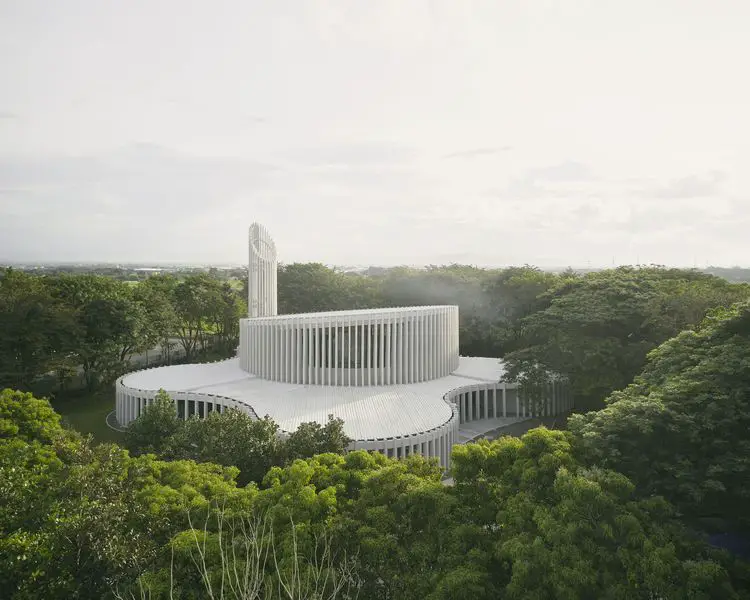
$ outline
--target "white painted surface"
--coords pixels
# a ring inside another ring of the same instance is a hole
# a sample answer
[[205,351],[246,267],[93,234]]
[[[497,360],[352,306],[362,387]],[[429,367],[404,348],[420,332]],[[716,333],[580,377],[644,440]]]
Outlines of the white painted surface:
[[164,389],[170,392],[180,391],[227,397],[252,408],[258,416],[270,415],[285,431],[294,431],[301,422],[317,421],[325,424],[328,414],[344,419],[346,434],[357,440],[363,440],[401,436],[429,430],[445,424],[452,416],[451,406],[442,398],[452,390],[473,384],[480,378],[488,384],[496,384],[502,373],[502,366],[497,359],[491,359],[496,368],[491,373],[487,360],[461,357],[458,373],[426,382],[404,385],[350,387],[288,384],[261,379],[242,370],[237,359],[207,364],[181,365],[148,369],[129,374],[121,378],[117,385],[133,390],[154,391]]
[[239,354],[241,367],[248,372],[271,381],[324,386],[386,386],[422,382],[447,376],[458,368],[458,306],[423,306],[412,307],[343,311],[242,319]]
[[277,314],[277,256],[275,244],[266,228],[257,223],[253,223],[249,230],[248,296],[248,317],[263,317]]

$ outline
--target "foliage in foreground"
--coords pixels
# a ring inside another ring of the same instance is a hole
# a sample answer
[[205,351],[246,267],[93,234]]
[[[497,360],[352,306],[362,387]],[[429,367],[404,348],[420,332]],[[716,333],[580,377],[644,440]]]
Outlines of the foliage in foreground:
[[269,417],[255,419],[238,410],[230,409],[220,412],[211,412],[203,419],[196,415],[184,420],[178,417],[175,403],[164,390],[160,390],[154,400],[128,428],[125,439],[125,445],[133,455],[152,453],[165,460],[186,459],[238,467],[240,484],[261,480],[272,466],[285,464],[297,458],[308,458],[326,452],[343,454],[352,440],[345,435],[342,420],[330,417],[324,427],[315,422],[301,424],[295,432],[282,438],[277,424]]
[[328,577],[323,597],[398,598],[406,600],[526,598],[737,598],[742,581],[727,558],[686,535],[664,499],[640,497],[631,482],[621,474],[599,468],[587,468],[576,461],[570,434],[537,429],[518,439],[509,438],[459,447],[454,451],[455,487],[444,487],[436,461],[414,456],[400,462],[359,451],[343,455],[329,453],[271,468],[259,484],[236,485],[237,468],[183,460],[164,462],[149,454],[134,458],[115,445],[97,445],[61,428],[46,403],[6,390],[0,397],[0,583],[12,599],[107,598],[116,590],[125,597],[149,589],[152,598],[207,598],[206,575],[215,591],[236,572],[226,571],[228,543],[234,539],[234,560],[240,574],[249,570],[267,598],[295,598],[282,588],[298,573],[312,586],[316,575]]

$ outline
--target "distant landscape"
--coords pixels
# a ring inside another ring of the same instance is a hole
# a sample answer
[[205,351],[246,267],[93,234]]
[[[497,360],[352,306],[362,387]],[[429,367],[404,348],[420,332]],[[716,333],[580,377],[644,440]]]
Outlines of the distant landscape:
[[[189,275],[199,273],[212,273],[222,279],[239,279],[246,276],[246,266],[237,264],[215,264],[140,263],[126,264],[98,263],[4,263],[0,262],[0,268],[13,268],[20,271],[39,274],[86,273],[103,275],[124,281],[141,281],[154,274]],[[717,276],[732,282],[750,282],[750,267],[734,266],[730,267],[709,266],[695,270],[700,272]],[[356,266],[326,265],[327,267],[342,273],[356,273],[368,275],[379,275],[397,267],[375,266]],[[569,270],[581,274],[603,271],[610,267],[594,268],[590,267],[562,266],[539,269],[545,272],[560,273]],[[404,265],[411,269],[426,269],[430,267]],[[500,269],[508,267],[496,267]]]

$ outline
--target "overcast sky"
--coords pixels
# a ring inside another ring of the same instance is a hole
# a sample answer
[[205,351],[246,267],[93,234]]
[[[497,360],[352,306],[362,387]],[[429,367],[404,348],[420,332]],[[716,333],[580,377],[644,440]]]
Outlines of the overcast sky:
[[247,228],[254,219],[265,224],[276,241],[282,262],[313,261],[342,265],[446,263],[568,265],[647,263],[750,265],[750,2],[746,0],[488,0],[202,1],[0,0],[0,261],[157,261],[245,263]]

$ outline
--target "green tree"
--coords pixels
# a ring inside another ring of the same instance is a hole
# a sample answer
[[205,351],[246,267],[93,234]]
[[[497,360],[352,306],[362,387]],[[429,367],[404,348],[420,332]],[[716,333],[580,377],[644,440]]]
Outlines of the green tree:
[[289,435],[284,444],[284,453],[287,460],[293,460],[299,458],[309,458],[318,454],[330,453],[343,454],[353,440],[344,433],[344,420],[328,415],[328,422],[324,425],[314,422],[301,423],[296,430]]
[[127,369],[127,361],[130,354],[147,349],[155,339],[148,322],[146,310],[134,297],[130,286],[122,282],[102,276],[92,275],[62,275],[50,282],[53,296],[74,312],[80,335],[75,340],[76,352],[82,366],[84,377],[88,387],[92,389],[101,384],[110,382]]
[[23,393],[6,390],[0,394],[0,565],[0,582],[4,596],[14,600],[98,599],[111,597],[112,589],[128,585],[149,565],[155,562],[173,535],[187,527],[186,507],[198,515],[205,515],[209,504],[244,505],[255,490],[237,489],[235,479],[237,469],[179,461],[164,463],[149,455],[133,459],[123,450],[113,445],[93,445],[90,440],[63,429],[48,402]]
[[178,417],[175,403],[162,388],[157,394],[153,400],[139,416],[129,426],[125,435],[125,446],[134,454],[153,453],[159,455],[168,455],[172,452],[176,437],[185,426],[185,422]]
[[280,265],[278,269],[278,304],[280,314],[291,314],[337,310],[346,310],[378,307],[383,305],[378,281],[362,275],[346,273],[332,269],[320,263],[294,263],[287,265]]
[[231,355],[237,348],[239,341],[239,327],[240,319],[247,315],[247,307],[246,302],[229,283],[225,282],[214,290],[210,306],[208,319],[216,338],[218,349],[226,355]]
[[204,273],[189,276],[175,285],[172,291],[172,301],[177,318],[176,334],[185,352],[186,360],[191,360],[197,351],[205,349],[207,337],[215,332],[214,327],[218,321],[224,328],[229,327],[228,332],[233,332],[232,326],[227,326],[227,320],[233,315],[239,316],[242,312],[241,305],[238,300],[233,299],[231,305],[227,305],[227,298],[223,292],[221,282]]
[[527,265],[523,267],[511,267],[501,270],[485,282],[484,289],[490,310],[490,318],[494,323],[494,336],[503,354],[518,349],[524,338],[523,319],[548,307],[550,300],[547,292],[562,282],[576,278],[575,273],[564,273],[560,275],[543,271],[535,267]]
[[27,441],[38,441],[49,444],[61,430],[59,415],[51,407],[48,401],[35,398],[32,394],[9,389],[5,389],[0,392],[0,439],[10,438],[21,439]]
[[710,308],[748,297],[748,287],[732,286],[722,280],[696,272],[675,269],[622,267],[618,269],[588,274],[579,278],[564,279],[548,293],[549,306],[522,319],[523,337],[518,349],[505,356],[508,380],[517,381],[524,372],[539,369],[564,375],[571,384],[577,408],[598,408],[608,394],[629,384],[645,363],[647,353],[659,344],[683,329],[695,324]]
[[170,441],[169,457],[191,459],[203,462],[212,462],[220,465],[235,466],[239,469],[239,481],[243,484],[253,481],[261,481],[268,470],[274,465],[279,463],[282,452],[282,442],[280,438],[278,425],[268,417],[256,419],[239,410],[229,409],[222,412],[211,412],[205,420],[195,416],[185,421],[184,425]]
[[647,366],[631,386],[610,395],[603,410],[571,418],[569,425],[579,441],[581,452],[587,461],[620,471],[633,480],[643,494],[663,494],[692,520],[712,518],[722,520],[724,529],[750,532],[747,507],[750,503],[750,312],[750,303],[744,302],[727,309],[719,309],[711,313],[697,331],[684,331],[650,353]]
[[7,268],[0,276],[0,386],[8,386],[18,389],[29,389],[35,379],[48,372],[70,368],[77,363],[75,341],[79,335],[73,311],[64,306],[52,296],[45,279]]
[[[164,349],[170,347],[171,339],[177,330],[179,323],[175,307],[172,301],[174,288],[177,282],[171,275],[153,275],[135,287],[133,293],[136,300],[143,308],[145,312],[145,317],[148,324],[148,349],[158,344]],[[164,358],[169,359],[168,355]]]
[[492,532],[495,564],[490,567],[492,580],[502,593],[483,597],[533,598],[738,598],[727,571],[721,564],[722,556],[691,540],[675,519],[674,511],[661,497],[639,499],[634,486],[626,477],[613,471],[584,467],[575,460],[570,433],[533,429],[519,439],[509,437],[457,447],[454,452],[455,493],[461,506],[482,506],[475,514],[477,524]]

